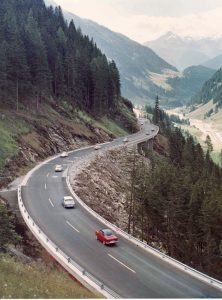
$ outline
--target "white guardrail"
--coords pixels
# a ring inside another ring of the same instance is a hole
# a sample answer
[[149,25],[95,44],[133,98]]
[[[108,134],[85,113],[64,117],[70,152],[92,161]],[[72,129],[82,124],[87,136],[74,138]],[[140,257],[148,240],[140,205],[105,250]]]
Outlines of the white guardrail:
[[[20,211],[24,220],[28,227],[44,248],[72,275],[91,291],[98,292],[108,298],[122,298],[118,294],[113,291],[103,283],[95,278],[93,275],[83,268],[67,255],[53,242],[50,239],[41,229],[30,216],[22,200],[22,186],[26,185],[29,178],[39,167],[60,156],[57,155],[41,163],[31,170],[25,177],[22,183],[18,188],[18,202]],[[119,228],[102,217],[85,204],[72,189],[67,171],[66,173],[66,183],[71,193],[79,203],[83,207],[92,215],[104,224],[112,229],[120,235],[138,246],[163,259],[169,263],[174,264],[174,266],[207,283],[208,284],[213,285],[222,291],[222,282],[219,281],[189,267],[155,249],[123,231]],[[121,147],[122,145],[112,146],[106,149],[109,150],[115,148]],[[154,135],[146,137],[146,140],[153,138],[157,131]],[[133,145],[133,141],[124,146]],[[69,151],[70,153],[80,150],[78,149],[73,151]],[[88,147],[85,147],[85,149],[93,147],[92,145]]]
[[87,211],[101,222],[123,237],[128,240],[152,254],[157,256],[167,262],[173,265],[183,271],[188,273],[192,276],[210,285],[214,286],[222,291],[222,282],[206,275],[206,274],[200,272],[184,264],[154,248],[141,241],[129,234],[124,231],[115,225],[111,223],[97,213],[84,203],[73,190],[71,185],[70,183],[69,176],[66,177],[66,182],[69,189],[73,196],[83,208],[87,210]]
[[[67,255],[52,241],[50,239],[41,229],[35,222],[29,214],[23,202],[22,197],[22,186],[26,185],[28,180],[33,173],[43,165],[56,158],[60,156],[57,155],[39,164],[30,171],[25,177],[23,181],[21,186],[18,187],[18,203],[21,214],[26,224],[30,230],[40,243],[54,258],[56,260],[71,274],[80,282],[87,288],[93,292],[97,292],[101,294],[107,298],[122,298],[102,282],[98,280],[91,274],[83,268]],[[78,150],[71,151],[69,152],[79,151]],[[91,148],[92,146],[84,148]]]

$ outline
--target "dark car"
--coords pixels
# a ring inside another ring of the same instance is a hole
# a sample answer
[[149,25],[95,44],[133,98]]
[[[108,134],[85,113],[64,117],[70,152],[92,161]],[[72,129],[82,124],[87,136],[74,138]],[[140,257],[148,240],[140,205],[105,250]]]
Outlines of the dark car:
[[100,241],[105,245],[116,244],[114,243],[118,242],[118,238],[114,235],[110,229],[102,229],[97,231],[96,232],[96,239]]

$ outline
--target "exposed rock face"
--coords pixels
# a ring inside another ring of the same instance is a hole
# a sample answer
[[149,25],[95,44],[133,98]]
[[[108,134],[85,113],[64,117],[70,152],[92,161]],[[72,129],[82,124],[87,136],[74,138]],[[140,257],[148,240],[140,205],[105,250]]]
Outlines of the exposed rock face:
[[71,150],[98,142],[103,142],[108,140],[112,137],[100,129],[87,126],[83,124],[73,123],[71,121],[59,120],[55,123],[50,122],[49,125],[38,124],[36,121],[32,122],[29,118],[29,124],[33,127],[33,131],[25,135],[22,135],[17,138],[18,151],[17,156],[7,160],[7,162],[3,172],[2,180],[0,180],[0,188],[4,187],[16,177],[21,175],[21,173],[27,172],[27,168],[40,161],[50,156],[65,150]]
[[131,180],[132,160],[134,154],[136,157],[136,161],[143,160],[146,165],[149,166],[149,160],[140,156],[136,151],[135,153],[127,147],[120,148],[122,149],[108,151],[103,155],[98,155],[95,160],[90,160],[84,163],[80,163],[79,166],[73,165],[70,171],[71,184],[78,195],[85,203],[102,216],[122,229],[126,231],[128,222],[127,201],[129,198],[129,185]]

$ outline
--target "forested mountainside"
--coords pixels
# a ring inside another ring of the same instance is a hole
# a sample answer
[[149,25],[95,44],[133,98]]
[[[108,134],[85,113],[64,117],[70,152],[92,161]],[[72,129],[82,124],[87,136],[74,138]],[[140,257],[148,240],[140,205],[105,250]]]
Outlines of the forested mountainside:
[[187,68],[182,72],[180,76],[168,78],[167,82],[171,87],[172,89],[167,92],[167,96],[168,95],[173,98],[178,99],[178,104],[184,105],[185,104],[190,101],[190,100],[201,88],[206,80],[208,80],[215,72],[215,70],[199,65],[197,66],[192,66]]
[[4,185],[4,180],[7,176],[7,182],[19,175],[22,168],[63,150],[70,150],[82,145],[104,141],[115,135],[122,135],[136,130],[137,125],[131,102],[121,97],[119,72],[114,61],[109,61],[106,57],[90,39],[77,30],[73,22],[68,25],[59,8],[47,8],[42,0],[0,0],[0,137],[0,186]]
[[[155,83],[152,79],[151,73],[155,73],[159,76],[163,75],[165,70],[176,71],[176,68],[168,63],[160,57],[152,50],[132,40],[121,34],[112,31],[107,28],[87,19],[83,19],[69,12],[64,11],[65,18],[69,21],[73,19],[76,27],[80,27],[82,32],[94,40],[99,48],[104,52],[109,59],[113,59],[115,61],[120,73],[122,88],[122,92],[123,96],[128,98],[135,103],[145,103],[153,101],[157,93],[163,98],[165,98],[165,90],[160,86]],[[55,2],[51,0],[45,0],[46,4],[55,6]]]
[[47,98],[51,96],[58,101],[63,100],[73,107],[82,109],[97,115],[106,114],[115,114],[120,100],[120,79],[118,70],[114,61],[108,61],[106,57],[91,40],[87,36],[83,36],[80,30],[77,30],[73,22],[68,25],[64,19],[60,8],[46,8],[43,0],[1,0],[0,7],[0,102],[12,107],[16,106],[16,98],[19,105],[28,107],[46,101]]
[[205,82],[202,88],[191,100],[191,104],[204,104],[213,99],[213,102],[217,104],[217,107],[222,107],[222,69],[219,69],[209,80]]
[[[187,133],[182,132],[178,126],[174,127],[169,116],[156,105],[155,109],[146,108],[148,113],[153,115],[152,121],[160,126],[160,133],[167,138],[167,144],[165,141],[165,159],[155,158],[155,153],[147,156],[152,160],[152,172],[148,172],[140,165],[134,174],[133,180],[134,186],[132,188],[135,194],[135,203],[132,204],[136,213],[136,217],[130,218],[136,222],[135,228],[139,227],[141,231],[142,237],[147,235],[149,242],[154,242],[161,241],[161,244],[169,255],[201,271],[221,280],[222,278],[222,235],[221,231],[222,219],[222,207],[221,203],[222,195],[222,168],[217,165],[212,161],[210,144],[206,153],[203,150],[200,144],[191,136]],[[145,226],[141,225],[141,219],[143,218]]]

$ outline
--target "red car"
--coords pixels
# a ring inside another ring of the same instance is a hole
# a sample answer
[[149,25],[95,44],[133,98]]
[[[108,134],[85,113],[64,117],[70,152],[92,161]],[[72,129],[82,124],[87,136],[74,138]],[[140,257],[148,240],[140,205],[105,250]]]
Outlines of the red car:
[[116,244],[114,243],[118,242],[118,238],[114,235],[110,229],[104,229],[96,231],[96,239],[100,241],[105,245]]

